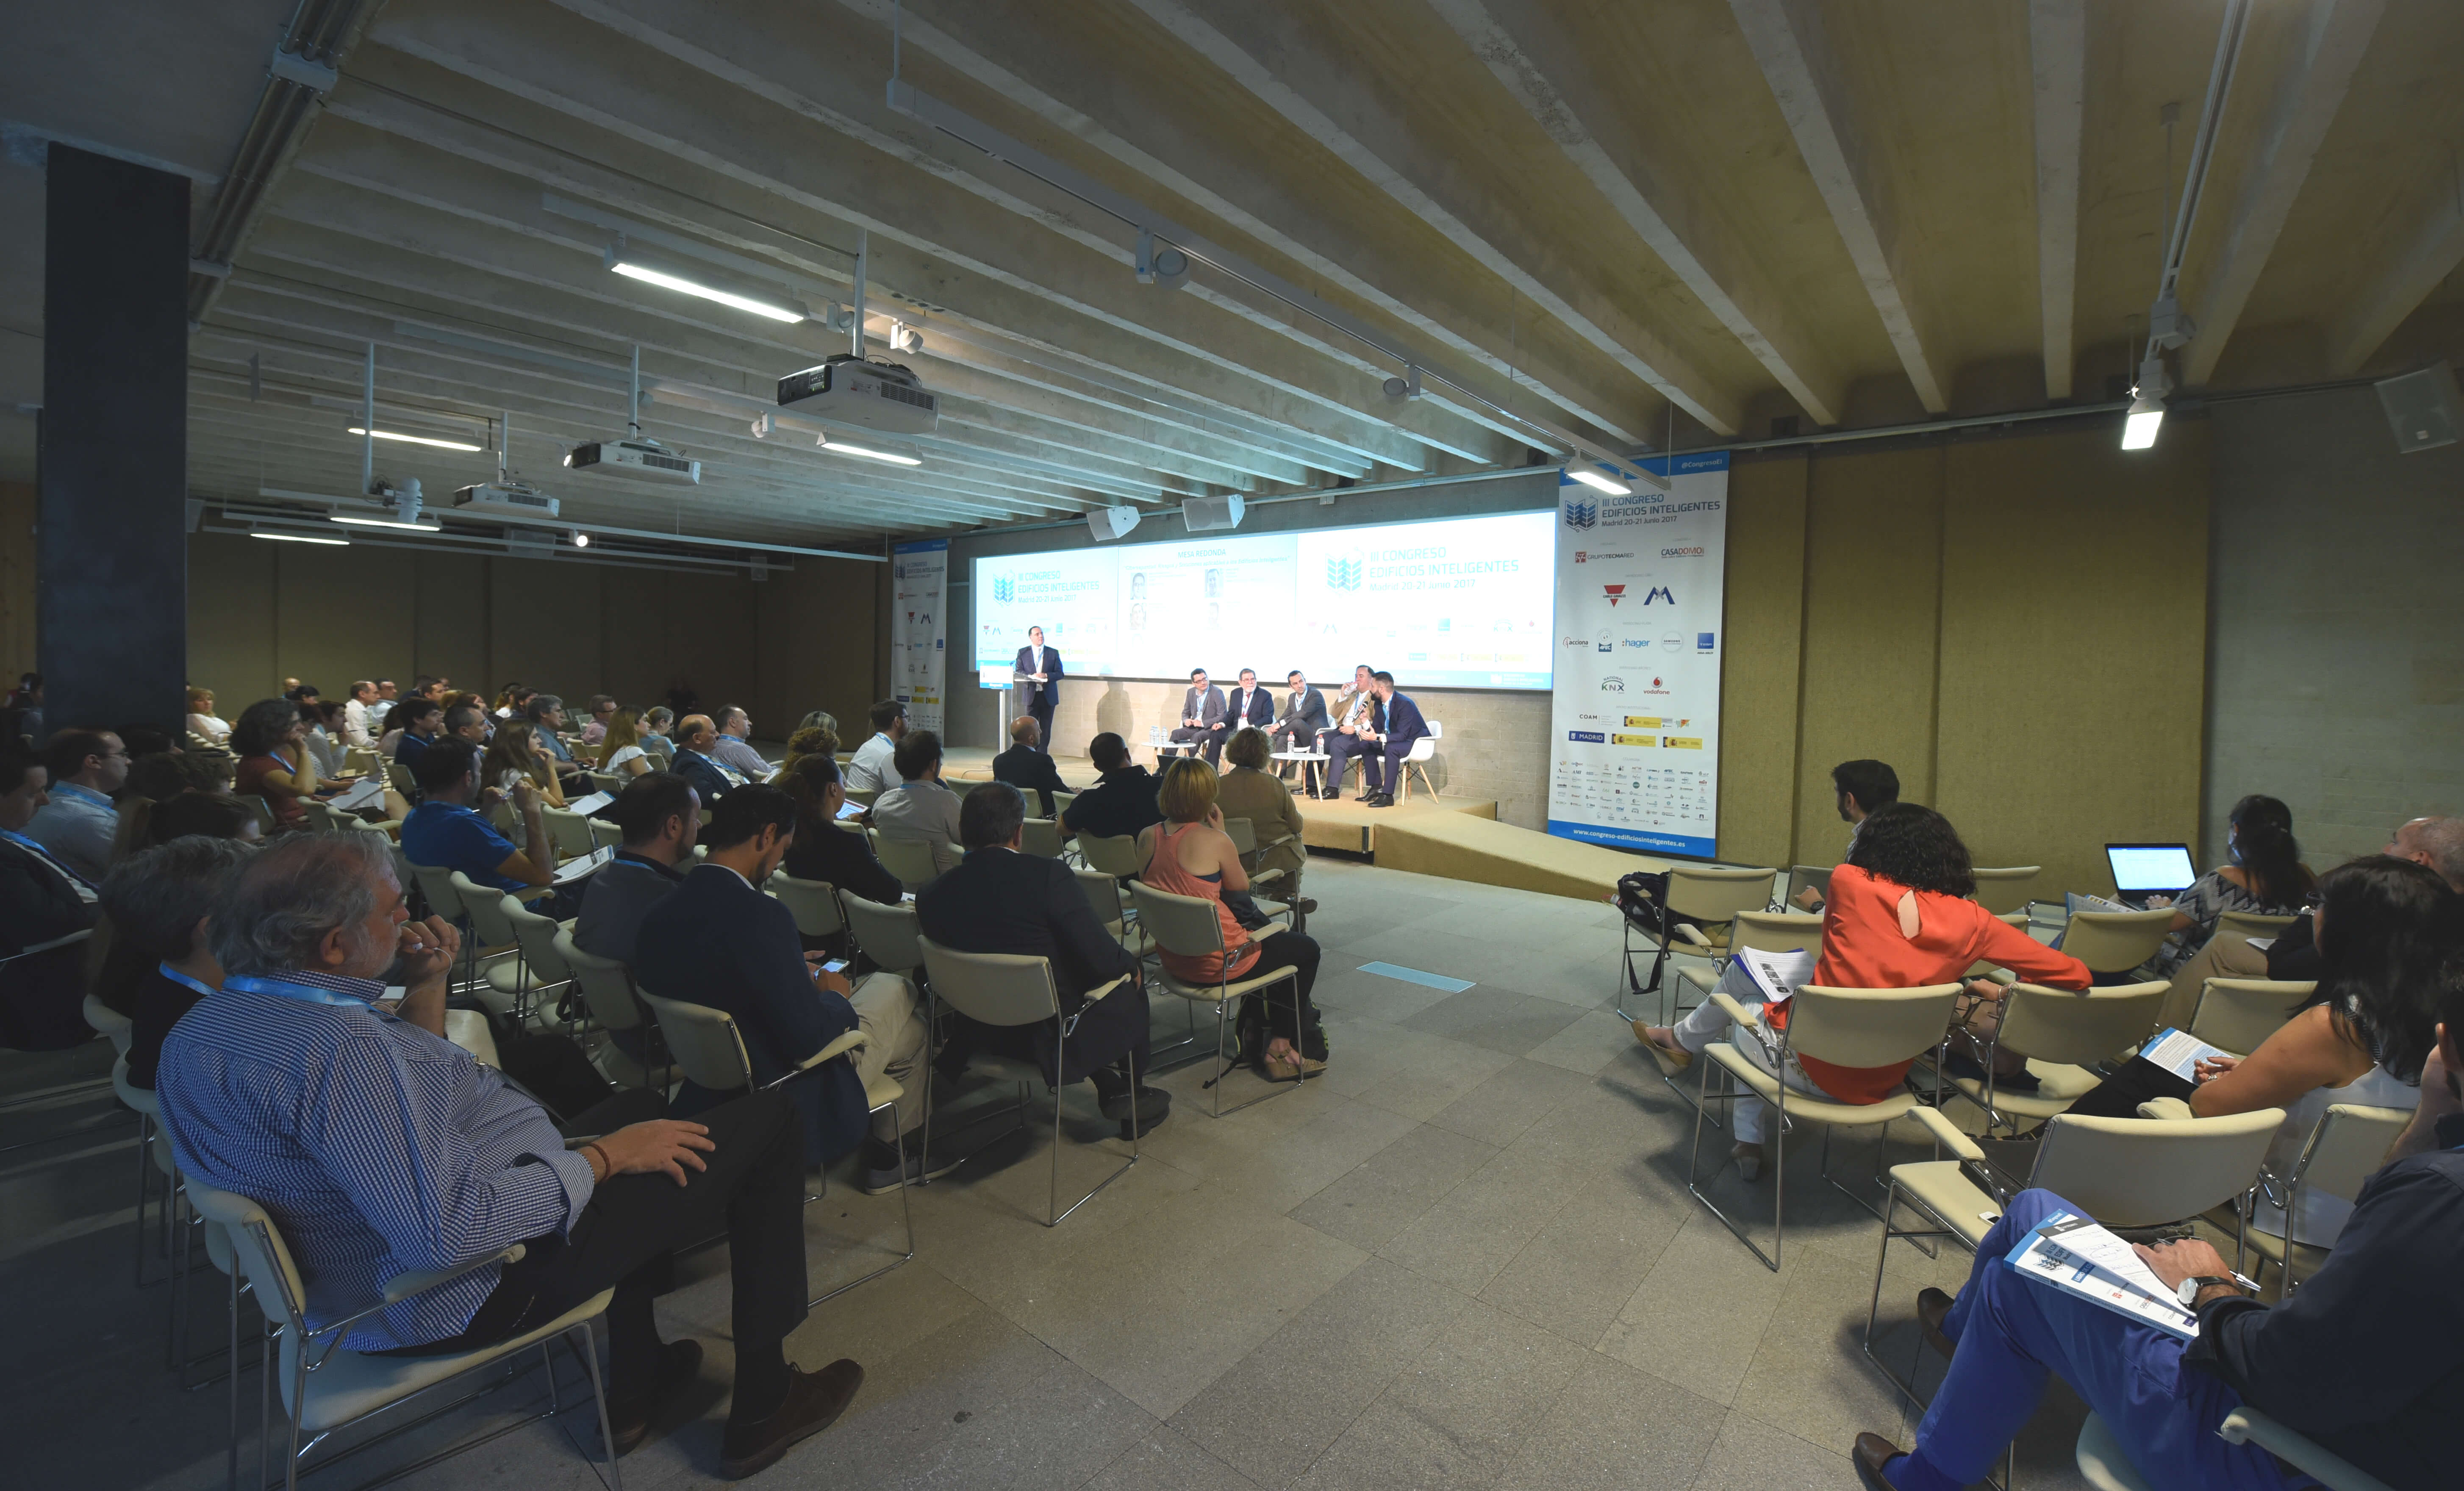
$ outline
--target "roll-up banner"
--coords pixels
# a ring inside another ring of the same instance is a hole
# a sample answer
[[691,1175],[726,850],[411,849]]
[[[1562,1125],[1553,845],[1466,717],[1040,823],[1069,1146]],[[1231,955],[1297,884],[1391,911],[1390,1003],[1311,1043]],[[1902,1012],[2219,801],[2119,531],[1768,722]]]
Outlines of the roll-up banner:
[[946,647],[945,615],[949,539],[938,538],[896,544],[893,551],[892,661],[894,696],[907,706],[910,728],[944,732]]
[[1664,494],[1639,483],[1620,496],[1561,475],[1556,540],[1556,651],[1553,688],[1549,833],[1620,848],[1705,859],[1715,858],[1727,453],[1719,452],[1639,462],[1671,482]]

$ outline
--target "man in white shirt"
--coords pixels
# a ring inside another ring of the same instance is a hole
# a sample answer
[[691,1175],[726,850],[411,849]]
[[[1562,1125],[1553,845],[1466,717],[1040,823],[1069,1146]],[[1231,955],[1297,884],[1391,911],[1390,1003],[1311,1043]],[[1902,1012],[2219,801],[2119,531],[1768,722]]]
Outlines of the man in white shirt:
[[894,749],[907,733],[906,705],[894,699],[885,699],[873,705],[868,713],[876,733],[858,748],[843,775],[848,791],[883,792],[898,780],[894,766]]
[[374,681],[361,680],[351,684],[344,708],[343,732],[345,740],[350,746],[366,747],[373,745],[376,737],[371,733],[370,706],[378,696]]
[[942,749],[937,735],[929,731],[907,732],[895,749],[894,767],[901,779],[897,787],[881,794],[872,810],[872,825],[883,838],[924,842],[932,847],[936,866],[945,870],[965,857],[960,830],[961,798],[940,781]]
[[750,781],[764,781],[775,772],[775,766],[747,743],[750,731],[749,714],[741,708],[731,705],[723,707],[718,715],[718,735],[709,754],[713,759],[743,776]]

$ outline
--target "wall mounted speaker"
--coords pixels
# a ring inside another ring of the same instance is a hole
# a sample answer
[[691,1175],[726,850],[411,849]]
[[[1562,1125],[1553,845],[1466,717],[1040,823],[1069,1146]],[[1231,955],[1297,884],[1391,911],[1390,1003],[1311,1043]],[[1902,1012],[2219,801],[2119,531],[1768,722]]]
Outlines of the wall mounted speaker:
[[2456,380],[2449,365],[2443,362],[2419,371],[2382,381],[2375,385],[2401,454],[2455,444],[2464,426],[2464,401],[2459,401]]
[[1137,526],[1141,515],[1134,507],[1115,506],[1089,510],[1086,515],[1090,534],[1096,541],[1115,539],[1125,536]]
[[1189,498],[1184,500],[1181,511],[1185,528],[1192,533],[1235,529],[1242,522],[1244,513],[1244,501],[1240,495],[1218,498]]

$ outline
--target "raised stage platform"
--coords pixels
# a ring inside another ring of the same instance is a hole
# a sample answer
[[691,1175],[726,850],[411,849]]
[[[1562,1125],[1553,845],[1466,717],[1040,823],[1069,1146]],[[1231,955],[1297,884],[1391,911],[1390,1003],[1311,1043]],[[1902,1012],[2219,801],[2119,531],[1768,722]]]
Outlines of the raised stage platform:
[[[1494,800],[1417,796],[1392,808],[1372,809],[1354,800],[1303,800],[1304,841],[1310,847],[1368,854],[1382,867],[1589,900],[1612,895],[1618,878],[1639,869],[1666,869],[1666,861],[1613,850],[1500,822]],[[991,751],[953,748],[945,757],[944,778],[955,782],[990,779]],[[1091,784],[1097,775],[1085,757],[1055,756],[1062,778],[1074,787]]]

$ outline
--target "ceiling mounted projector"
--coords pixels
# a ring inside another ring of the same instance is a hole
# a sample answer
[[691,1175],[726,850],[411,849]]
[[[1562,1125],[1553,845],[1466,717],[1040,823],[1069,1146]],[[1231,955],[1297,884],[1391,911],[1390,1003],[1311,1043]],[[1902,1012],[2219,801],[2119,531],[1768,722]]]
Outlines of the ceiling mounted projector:
[[1235,529],[1244,516],[1244,499],[1238,495],[1218,498],[1188,498],[1180,508],[1185,528],[1192,533]]
[[896,434],[926,434],[937,428],[937,396],[926,389],[913,372],[900,364],[858,358],[851,353],[833,356],[821,364],[787,375],[777,381],[778,406],[836,423]]
[[1097,541],[1116,539],[1127,535],[1138,525],[1141,515],[1134,507],[1115,506],[1091,509],[1085,514],[1091,536]]
[[603,473],[654,480],[672,484],[698,485],[700,462],[672,453],[653,439],[642,438],[584,443],[574,448],[564,457],[563,465],[576,471],[593,470]]
[[558,515],[559,500],[517,480],[499,483],[483,483],[462,488],[455,493],[453,502],[456,507],[518,518],[552,518]]

